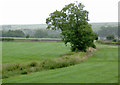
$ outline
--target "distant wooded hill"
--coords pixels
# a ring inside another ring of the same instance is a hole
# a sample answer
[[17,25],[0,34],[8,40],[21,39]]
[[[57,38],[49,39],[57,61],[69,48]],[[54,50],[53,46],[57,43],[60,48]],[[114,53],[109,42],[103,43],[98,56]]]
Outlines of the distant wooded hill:
[[[24,37],[28,35],[30,36],[28,37],[35,38],[59,38],[62,36],[60,35],[61,31],[59,30],[54,31],[52,30],[46,30],[47,25],[45,24],[31,24],[29,25],[4,25],[0,26],[0,29],[4,29],[2,31],[2,36],[5,37]],[[113,36],[118,37],[118,28],[117,30],[118,26],[118,23],[116,22],[111,22],[107,23],[107,22],[105,23],[90,23],[92,26],[93,31],[98,34],[98,36],[102,39],[106,38],[106,36],[108,36],[110,34],[115,35]]]
[[[25,24],[21,25],[20,24],[16,25],[3,25],[1,26],[0,24],[0,29],[7,30],[12,29],[10,30],[24,29],[45,29],[47,25],[45,24]],[[118,25],[118,23],[116,22],[106,22],[104,23],[90,23],[92,26],[93,31],[95,31],[95,32],[101,29],[102,26],[108,27],[106,26],[112,26],[113,27]]]

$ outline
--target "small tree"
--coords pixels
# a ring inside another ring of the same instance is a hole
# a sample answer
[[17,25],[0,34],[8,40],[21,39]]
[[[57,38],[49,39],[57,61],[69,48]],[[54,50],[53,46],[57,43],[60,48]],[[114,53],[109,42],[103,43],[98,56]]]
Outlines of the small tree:
[[98,40],[98,34],[96,33],[94,33],[95,37],[95,40]]
[[107,40],[111,40],[115,39],[115,36],[113,34],[109,34],[109,36],[108,34],[106,38]]
[[66,45],[69,42],[71,46],[71,50],[74,51],[86,51],[87,47],[95,47],[94,43],[93,42],[95,38],[94,34],[91,28],[91,25],[87,23],[88,19],[88,12],[85,10],[83,10],[84,7],[85,6],[80,3],[72,3],[70,4],[65,6],[61,11],[57,11],[57,9],[55,12],[51,13],[49,18],[46,19],[46,22],[48,26],[47,29],[54,29],[52,30],[60,29],[61,31],[62,36],[63,34],[63,40],[65,43]]
[[27,33],[26,38],[29,38],[31,36],[28,34]]

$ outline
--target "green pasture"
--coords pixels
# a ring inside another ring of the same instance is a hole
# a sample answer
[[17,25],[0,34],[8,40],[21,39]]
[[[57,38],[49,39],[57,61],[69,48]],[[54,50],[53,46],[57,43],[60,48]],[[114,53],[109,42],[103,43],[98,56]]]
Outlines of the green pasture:
[[[26,75],[20,75],[4,79],[3,78],[3,83],[114,83],[118,82],[118,48],[115,48],[118,46],[104,45],[100,44],[96,43],[96,44],[99,49],[92,54],[94,55],[90,57],[85,61],[75,65],[63,68],[38,72],[31,73]],[[23,63],[32,61],[36,60],[49,59],[57,58],[61,57],[66,54],[70,52],[70,50],[69,46],[65,46],[63,42],[3,42],[2,45],[2,60],[3,64],[10,63]]]
[[118,48],[118,45],[109,45],[105,44],[95,43],[96,47],[99,48]]
[[8,63],[20,63],[27,62],[35,60],[49,59],[56,58],[63,56],[65,54],[69,53],[70,50],[68,46],[65,46],[63,42],[3,42],[2,45],[2,60],[3,64]]
[[118,81],[118,49],[116,48],[104,48],[100,49],[95,52],[94,53],[92,57],[91,57],[87,60],[76,65],[68,67],[52,70],[45,71],[33,73],[26,75],[17,76],[13,77],[3,80],[3,82],[8,83],[117,83]]
[[1,85],[2,81],[2,78],[1,80],[2,76],[2,42],[0,42],[0,85]]

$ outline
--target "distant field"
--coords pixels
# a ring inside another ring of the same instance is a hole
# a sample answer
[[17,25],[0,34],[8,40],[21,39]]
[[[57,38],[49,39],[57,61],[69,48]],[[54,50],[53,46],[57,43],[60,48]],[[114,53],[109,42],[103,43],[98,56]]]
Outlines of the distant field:
[[[9,38],[20,39],[24,39],[28,40],[32,39],[43,40],[61,40],[61,38],[27,38],[15,37],[2,37],[5,38]],[[1,38],[1,37],[0,36],[0,38]]]
[[3,64],[8,63],[21,62],[19,63],[26,62],[27,62],[35,60],[50,59],[60,57],[69,52],[70,51],[69,47],[65,46],[63,42],[3,42],[2,45],[2,58],[3,58],[2,60]]
[[[56,58],[63,56],[65,54],[69,53],[70,51],[70,50],[69,46],[65,46],[63,42],[3,42],[2,45],[2,62],[3,64],[7,63],[11,63],[18,62],[18,63],[27,62],[35,60],[49,59]],[[96,46],[99,47],[108,47],[108,45],[97,44],[96,42]],[[115,46],[110,46],[109,44],[109,47],[117,47]]]
[[104,48],[97,50],[93,55],[93,56],[89,58],[89,59],[84,62],[80,63],[80,64],[68,67],[52,70],[45,71],[33,73],[32,74],[24,75],[13,77],[3,80],[4,84],[5,82],[8,83],[117,83],[118,81],[118,49],[116,48]]

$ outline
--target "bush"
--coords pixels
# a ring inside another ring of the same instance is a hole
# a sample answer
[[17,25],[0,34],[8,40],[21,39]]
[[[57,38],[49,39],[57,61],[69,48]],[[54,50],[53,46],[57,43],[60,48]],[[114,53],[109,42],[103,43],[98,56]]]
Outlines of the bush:
[[28,74],[27,70],[24,70],[20,73],[23,74]]
[[[97,41],[97,43],[109,45],[120,45],[120,42],[116,42],[108,41],[99,41],[101,40]],[[115,39],[114,41],[116,41]]]
[[28,34],[27,33],[26,38],[29,38],[31,36]]
[[108,34],[106,38],[107,40],[111,40],[115,39],[115,36],[113,34],[109,34],[109,36]]
[[11,71],[18,69],[20,66],[20,64],[14,63],[10,64],[5,64],[3,67],[3,72],[4,70]]
[[28,62],[28,66],[33,67],[35,67],[39,64],[38,63],[37,61],[33,61],[29,63]]
[[11,38],[2,38],[4,37],[0,38],[0,41],[13,41],[15,39]]
[[118,40],[117,39],[113,39],[113,42],[117,42]]

